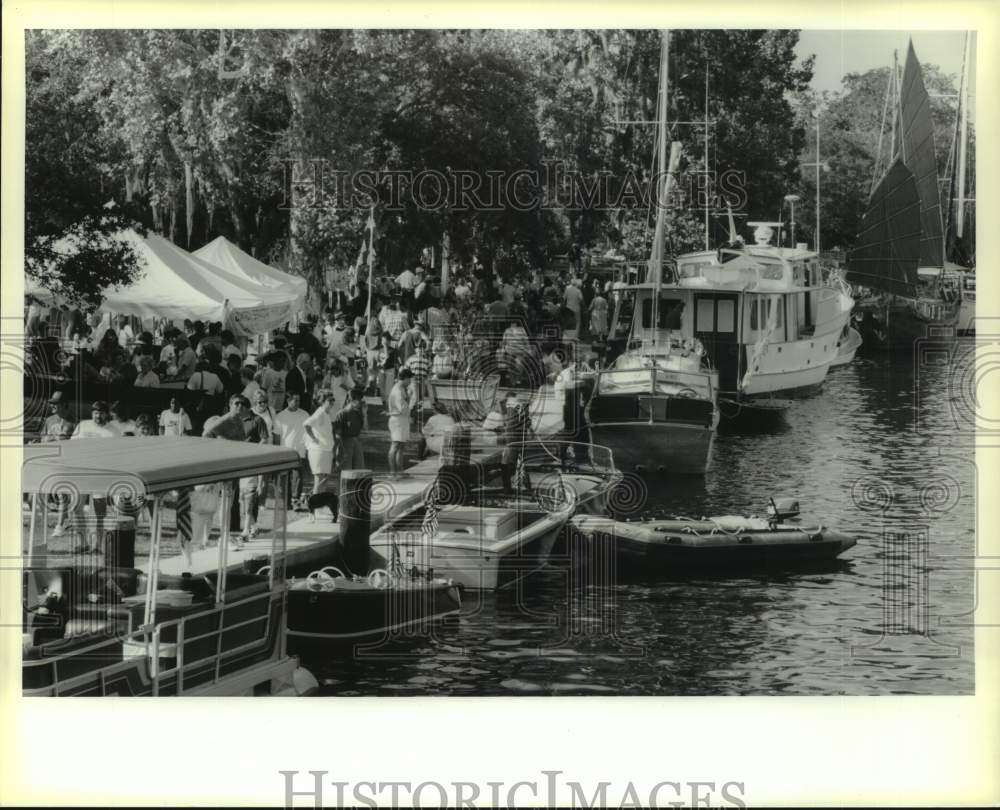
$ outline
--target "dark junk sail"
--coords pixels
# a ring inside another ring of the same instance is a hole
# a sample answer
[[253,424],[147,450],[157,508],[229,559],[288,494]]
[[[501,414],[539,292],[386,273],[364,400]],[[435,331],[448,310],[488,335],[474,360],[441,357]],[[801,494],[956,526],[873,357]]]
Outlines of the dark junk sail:
[[871,288],[910,298],[918,297],[917,267],[942,267],[944,259],[943,230],[930,104],[918,60],[910,42],[899,94],[899,153],[873,194],[864,217],[856,248],[849,255],[847,277],[849,281]]
[[850,255],[847,280],[860,285],[911,298],[917,297],[918,269],[921,255],[921,211],[916,180],[913,174],[900,160],[896,160],[875,190],[863,219],[857,245]]

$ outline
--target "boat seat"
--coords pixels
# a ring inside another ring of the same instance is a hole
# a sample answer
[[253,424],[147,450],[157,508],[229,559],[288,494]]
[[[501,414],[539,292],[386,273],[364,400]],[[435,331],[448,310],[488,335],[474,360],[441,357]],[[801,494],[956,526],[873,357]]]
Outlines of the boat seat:
[[442,508],[438,515],[439,532],[459,532],[473,534],[481,537],[484,541],[491,542],[505,539],[518,531],[518,515],[516,510],[508,508],[492,508],[476,506],[450,506]]

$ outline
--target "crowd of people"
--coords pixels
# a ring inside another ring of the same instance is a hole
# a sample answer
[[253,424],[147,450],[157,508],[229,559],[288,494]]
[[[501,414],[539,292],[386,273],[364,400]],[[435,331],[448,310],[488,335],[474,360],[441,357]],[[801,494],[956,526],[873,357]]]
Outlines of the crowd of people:
[[[596,353],[576,350],[585,338],[599,344],[607,338],[610,301],[617,292],[611,281],[545,276],[539,271],[489,280],[481,271],[452,273],[450,288],[443,294],[423,267],[378,278],[370,292],[362,282],[344,290],[328,290],[320,317],[301,320],[253,341],[241,340],[219,323],[157,321],[144,331],[136,319],[123,316],[103,318],[74,309],[29,309],[27,327],[35,362],[42,368],[58,370],[61,380],[108,384],[118,400],[92,402],[91,417],[74,424],[68,394],[57,390],[49,400],[49,415],[40,431],[41,442],[137,435],[183,436],[197,432],[206,437],[275,444],[296,450],[302,463],[287,495],[290,508],[305,509],[309,477],[313,496],[336,487],[340,471],[365,466],[363,436],[368,426],[368,403],[381,401],[389,432],[388,470],[393,477],[403,474],[404,452],[415,425],[425,433],[429,444],[439,450],[442,432],[458,416],[436,401],[430,379],[482,379],[494,373],[510,386],[532,389],[570,370],[596,363]],[[241,481],[238,504],[234,498],[232,525],[242,525],[241,538],[252,538],[269,483],[261,477]],[[194,413],[188,413],[176,392],[155,412],[135,406],[133,388],[198,392]],[[211,500],[206,493],[196,492],[195,501]],[[424,404],[429,405],[430,418],[424,422]],[[502,424],[484,426],[504,431]],[[61,512],[57,535],[66,515]]]

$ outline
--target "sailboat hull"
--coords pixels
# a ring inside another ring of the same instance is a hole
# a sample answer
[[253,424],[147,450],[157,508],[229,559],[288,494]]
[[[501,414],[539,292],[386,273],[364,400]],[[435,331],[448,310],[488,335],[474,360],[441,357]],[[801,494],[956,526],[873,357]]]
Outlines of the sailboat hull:
[[646,422],[609,422],[590,425],[593,442],[609,447],[613,452],[616,466],[620,469],[630,471],[638,469],[675,475],[704,475],[710,463],[715,433],[714,427],[664,423],[652,423]]
[[855,316],[855,328],[861,333],[864,346],[891,352],[912,352],[917,341],[931,337],[938,339],[955,334],[959,324],[960,303],[934,300],[917,300],[896,298],[888,303],[861,305]]

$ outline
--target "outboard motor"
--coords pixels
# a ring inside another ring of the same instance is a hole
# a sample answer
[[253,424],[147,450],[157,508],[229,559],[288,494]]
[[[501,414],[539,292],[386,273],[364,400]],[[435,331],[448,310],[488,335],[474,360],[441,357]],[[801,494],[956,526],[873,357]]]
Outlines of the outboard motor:
[[798,518],[800,511],[799,503],[797,499],[786,497],[771,497],[767,512],[771,523],[776,524],[788,520]]

